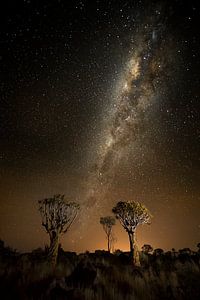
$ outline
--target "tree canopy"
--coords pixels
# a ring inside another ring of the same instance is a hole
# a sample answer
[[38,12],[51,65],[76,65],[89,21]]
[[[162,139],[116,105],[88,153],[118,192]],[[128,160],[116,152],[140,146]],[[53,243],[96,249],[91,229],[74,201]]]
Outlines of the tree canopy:
[[100,219],[100,223],[103,227],[104,230],[107,235],[109,235],[112,229],[112,226],[114,226],[116,222],[115,223],[115,218],[112,216],[107,216],[105,217],[101,217]]
[[150,224],[151,215],[147,208],[142,204],[140,202],[130,201],[125,202],[121,201],[117,203],[117,204],[112,210],[116,217],[127,232],[134,232],[136,228],[139,224]]
[[48,234],[49,233],[53,231],[57,233],[57,234],[64,233],[68,230],[71,225],[76,217],[80,208],[78,203],[72,202],[66,202],[64,199],[64,195],[54,195],[53,197],[44,199],[38,201],[39,205],[39,209],[42,219],[42,224],[45,228]]

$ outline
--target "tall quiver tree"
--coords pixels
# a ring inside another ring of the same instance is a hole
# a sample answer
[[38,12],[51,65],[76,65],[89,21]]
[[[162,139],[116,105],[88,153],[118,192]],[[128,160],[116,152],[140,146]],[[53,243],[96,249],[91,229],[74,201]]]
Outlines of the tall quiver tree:
[[107,216],[105,217],[101,217],[100,219],[100,223],[103,227],[104,230],[106,234],[107,240],[108,251],[109,253],[111,249],[111,245],[113,240],[113,234],[112,229],[116,222],[115,223],[115,218],[111,216]]
[[150,224],[151,215],[150,213],[144,205],[138,202],[132,201],[125,202],[121,201],[116,204],[116,205],[112,210],[116,217],[119,221],[128,234],[129,238],[130,246],[130,256],[134,264],[137,265],[139,264],[139,258],[138,251],[136,243],[136,236],[135,238],[136,230],[137,226],[141,224]]
[[55,266],[57,261],[58,250],[59,240],[60,235],[67,232],[70,227],[75,219],[78,213],[80,207],[78,203],[72,202],[66,202],[64,199],[64,195],[55,195],[51,198],[44,199],[38,201],[39,205],[39,209],[42,219],[42,224],[49,235],[50,241],[49,251],[48,256],[53,266]]

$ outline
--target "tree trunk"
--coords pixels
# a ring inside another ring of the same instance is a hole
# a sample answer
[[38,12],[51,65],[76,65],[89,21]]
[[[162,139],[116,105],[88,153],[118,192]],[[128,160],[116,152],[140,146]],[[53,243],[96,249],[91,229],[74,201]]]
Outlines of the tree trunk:
[[109,235],[107,236],[108,242],[108,252],[110,252],[110,236]]
[[55,267],[57,262],[58,250],[58,241],[59,243],[58,234],[56,232],[52,232],[52,234],[50,236],[50,245],[49,250],[48,257],[51,262],[52,266]]
[[140,266],[140,260],[138,248],[136,241],[135,240],[134,249],[134,262],[135,266]]
[[134,265],[139,266],[140,264],[139,258],[139,254],[135,239],[135,231],[131,232],[128,232],[129,239],[130,245],[130,255],[131,261],[132,261]]
[[129,239],[130,245],[130,257],[132,261],[134,257],[134,233],[132,232],[128,232]]

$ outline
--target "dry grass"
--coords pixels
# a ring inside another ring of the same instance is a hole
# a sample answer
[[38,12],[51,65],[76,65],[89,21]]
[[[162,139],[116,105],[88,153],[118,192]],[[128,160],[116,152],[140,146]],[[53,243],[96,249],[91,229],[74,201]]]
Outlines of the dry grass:
[[179,300],[200,299],[200,257],[199,253],[194,253],[190,255],[181,254],[174,256],[167,254],[157,255],[141,255],[141,267],[134,267],[129,263],[129,259],[125,254],[115,255],[109,254],[105,252],[98,252],[94,254],[89,253],[78,255],[61,251],[59,257],[57,267],[53,270],[47,261],[45,252],[40,251],[39,253],[25,254],[19,255],[13,254],[7,255],[1,253],[0,258],[0,275],[1,279],[0,283],[1,293],[5,295],[3,299],[30,299],[34,300],[53,299],[60,299],[111,300],[152,300],[156,299],[169,300],[177,299]]

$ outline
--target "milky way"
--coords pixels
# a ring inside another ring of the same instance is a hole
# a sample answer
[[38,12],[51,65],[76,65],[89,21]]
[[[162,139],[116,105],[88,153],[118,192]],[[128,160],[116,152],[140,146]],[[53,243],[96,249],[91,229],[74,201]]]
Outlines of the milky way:
[[162,41],[164,29],[164,24],[160,23],[158,16],[151,24],[145,21],[142,30],[136,30],[135,36],[132,42],[132,48],[130,56],[126,65],[117,84],[115,96],[113,100],[111,113],[107,121],[107,126],[106,133],[103,134],[96,164],[88,181],[88,189],[86,199],[87,206],[96,207],[100,207],[108,190],[112,185],[113,179],[118,169],[118,165],[124,154],[125,150],[133,145],[134,141],[136,141],[145,130],[145,118],[149,108],[153,105],[156,100],[159,101],[159,92],[164,89],[164,72],[167,62],[167,48]]

